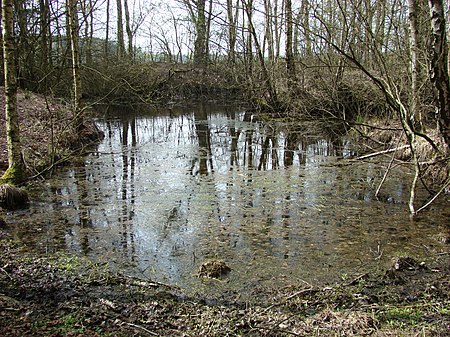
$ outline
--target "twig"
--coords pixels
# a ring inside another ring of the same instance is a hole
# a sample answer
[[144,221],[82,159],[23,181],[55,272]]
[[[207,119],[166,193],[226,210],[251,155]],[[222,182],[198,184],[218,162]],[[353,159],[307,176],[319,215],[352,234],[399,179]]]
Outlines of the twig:
[[[385,181],[395,159],[395,155],[397,150],[398,150],[398,147],[396,147],[393,155],[392,156],[391,160],[380,183],[379,184],[377,189],[375,193],[375,198],[379,199],[378,198],[378,195],[381,189],[381,188]],[[399,136],[399,140],[400,142],[400,138]]]
[[305,293],[312,292],[317,292],[320,290],[314,289],[312,287],[310,288],[304,289],[297,292],[278,302],[271,305],[263,310],[263,312],[266,312],[275,307],[278,306],[282,305],[289,300],[290,300],[295,297],[296,297]]
[[422,206],[415,212],[416,214],[420,211],[421,211],[427,207],[450,185],[450,178],[448,178],[446,182],[445,182],[441,188],[427,203]]
[[405,145],[391,149],[381,151],[365,155],[361,156],[356,158],[356,160],[361,160],[371,158],[376,156],[385,154],[393,152],[410,147],[409,145]]
[[126,322],[126,324],[132,327],[141,329],[142,330],[146,332],[151,335],[155,336],[159,336],[160,335],[147,329],[139,325],[132,323]]
[[351,281],[344,285],[346,286],[350,286],[355,284],[362,279],[363,279],[369,275],[369,273],[365,273],[355,278]]
[[9,273],[3,268],[0,268],[0,270],[6,274],[12,281],[13,279]]
[[179,287],[164,283],[152,280],[149,282],[130,275],[123,275],[127,278],[135,282],[135,285],[144,286],[144,285],[151,286],[159,286],[166,287],[166,288],[178,290],[180,288]]

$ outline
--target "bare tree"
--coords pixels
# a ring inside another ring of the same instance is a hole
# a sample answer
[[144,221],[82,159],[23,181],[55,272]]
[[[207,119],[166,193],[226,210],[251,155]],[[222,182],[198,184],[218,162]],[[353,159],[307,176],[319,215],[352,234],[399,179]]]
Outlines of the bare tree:
[[233,0],[227,0],[227,13],[228,35],[228,61],[230,64],[234,64],[236,60],[236,55],[235,51],[236,45],[236,32],[237,26],[236,28],[238,17],[238,0],[237,0],[234,10],[233,7]]
[[251,1],[247,2],[244,0],[244,8],[247,15],[248,20],[248,24],[250,31],[251,35],[253,38],[253,42],[255,46],[257,56],[261,67],[262,75],[262,79],[264,84],[263,88],[265,89],[267,99],[268,107],[270,108],[277,109],[280,103],[278,99],[276,90],[274,86],[266,65],[263,54],[256,32],[252,19],[252,12]]
[[1,179],[5,181],[18,182],[25,178],[25,167],[21,153],[21,149],[19,123],[17,108],[17,84],[16,73],[15,50],[14,28],[13,15],[13,0],[3,0],[2,5],[3,46],[5,82],[5,97],[6,133],[8,153],[8,161],[9,167]]
[[131,60],[132,59],[133,59],[134,50],[133,49],[133,32],[131,26],[130,12],[129,11],[128,0],[124,0],[125,21],[125,26],[127,35],[128,43],[128,54]]
[[286,22],[286,48],[285,52],[287,72],[289,81],[288,81],[290,86],[296,81],[295,64],[293,48],[293,23],[292,4],[292,0],[285,0]]
[[411,84],[410,104],[411,118],[417,122],[421,124],[422,120],[420,109],[418,109],[418,66],[418,37],[417,17],[416,4],[416,0],[408,0],[409,10],[410,36],[410,62]]
[[79,48],[78,35],[79,31],[78,12],[77,6],[78,4],[78,0],[67,0],[67,8],[69,27],[70,46],[71,52],[72,80],[72,85],[73,109],[77,115],[80,109],[81,95],[82,95],[81,88],[80,61]]
[[117,54],[118,52],[118,57],[121,58],[125,57],[125,44],[124,40],[123,23],[122,4],[121,0],[116,0],[117,10],[117,39],[118,47]]
[[106,16],[105,18],[106,22],[105,33],[104,52],[106,60],[108,60],[109,56],[109,35],[110,15],[110,0],[106,0]]
[[430,69],[430,76],[435,95],[435,112],[440,132],[444,139],[448,147],[450,147],[450,89],[448,67],[448,50],[445,19],[443,0],[428,0],[430,9],[432,36],[431,49],[432,51]]
[[41,45],[41,60],[40,65],[43,72],[46,76],[49,66],[49,49],[51,38],[49,31],[49,25],[50,21],[49,12],[49,0],[39,0],[40,8],[40,23]]

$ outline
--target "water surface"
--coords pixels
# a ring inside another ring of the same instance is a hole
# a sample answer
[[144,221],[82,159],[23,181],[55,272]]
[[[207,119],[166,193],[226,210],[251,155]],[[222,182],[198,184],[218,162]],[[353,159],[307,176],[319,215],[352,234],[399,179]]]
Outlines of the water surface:
[[[254,121],[252,116],[237,108],[200,105],[192,108],[157,111],[132,112],[126,111],[110,112],[97,120],[98,127],[105,132],[105,139],[79,166],[63,169],[40,188],[29,209],[10,213],[9,220],[15,222],[14,234],[34,249],[44,252],[63,250],[88,256],[97,261],[107,263],[125,273],[178,285],[191,292],[250,295],[254,289],[305,282],[317,285],[356,275],[371,268],[385,267],[393,255],[426,253],[429,248],[440,249],[438,238],[449,216],[448,201],[443,198],[430,209],[413,220],[409,216],[407,204],[411,172],[404,166],[394,169],[383,187],[381,200],[374,200],[373,194],[387,167],[378,161],[358,162],[349,159],[355,154],[351,143],[345,139],[335,139],[319,134],[289,133],[284,125],[268,126]],[[205,282],[196,276],[199,266],[212,257],[224,260],[232,269],[231,273],[220,281]],[[425,201],[426,195],[421,194],[418,201]]]

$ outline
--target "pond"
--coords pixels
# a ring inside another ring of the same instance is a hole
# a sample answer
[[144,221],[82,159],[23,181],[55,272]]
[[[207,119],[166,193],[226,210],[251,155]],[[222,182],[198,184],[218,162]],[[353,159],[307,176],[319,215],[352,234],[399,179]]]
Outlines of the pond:
[[[444,197],[416,218],[410,218],[407,205],[409,183],[412,172],[405,166],[394,168],[382,189],[381,201],[374,198],[374,192],[385,172],[387,164],[376,161],[356,161],[351,159],[355,154],[350,140],[307,131],[291,133],[285,125],[266,125],[239,108],[200,104],[192,107],[139,111],[110,111],[96,121],[98,126],[105,134],[105,140],[77,166],[60,169],[58,173],[33,192],[34,197],[28,209],[8,213],[8,221],[15,223],[13,234],[33,249],[43,253],[63,250],[87,256],[124,273],[179,286],[189,294],[251,298],[257,291],[299,283],[321,285],[345,278],[350,278],[373,268],[385,268],[394,255],[426,253],[430,246],[439,249],[439,239],[449,215],[448,202]],[[232,271],[220,280],[206,280],[196,277],[201,264],[211,259],[222,259]],[[426,194],[418,196],[424,202]]]

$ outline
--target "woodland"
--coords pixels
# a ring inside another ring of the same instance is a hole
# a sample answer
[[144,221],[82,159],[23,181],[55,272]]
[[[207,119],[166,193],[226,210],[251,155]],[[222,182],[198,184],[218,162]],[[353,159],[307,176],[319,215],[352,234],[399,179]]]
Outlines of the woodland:
[[[323,120],[335,124],[335,129],[342,133],[352,131],[365,136],[383,128],[383,124],[395,123],[403,132],[404,141],[409,151],[406,155],[415,167],[415,176],[411,188],[410,212],[415,214],[414,191],[420,181],[436,196],[448,189],[449,116],[448,33],[445,1],[379,1],[329,0],[324,2],[279,0],[247,1],[179,0],[166,4],[123,0],[3,1],[2,37],[5,91],[9,170],[4,178],[20,181],[25,178],[16,105],[17,88],[51,97],[59,97],[70,104],[70,117],[66,129],[79,130],[83,128],[86,112],[92,103],[123,104],[158,104],[202,97],[226,100],[243,100],[256,111],[267,113],[276,118],[289,118],[293,125],[299,119]],[[392,150],[393,136],[386,126],[383,140],[375,139],[376,144]]]
[[[450,191],[450,90],[448,37],[450,25],[449,2],[441,0],[323,0],[175,0],[167,2],[128,0],[2,0],[0,87],[4,87],[4,131],[3,175],[0,183],[20,186],[47,174],[60,164],[69,162],[76,150],[102,138],[92,121],[92,107],[96,105],[165,105],[194,100],[244,102],[250,111],[265,121],[281,120],[295,128],[300,121],[314,121],[338,135],[349,134],[364,142],[367,158],[388,154],[392,161],[407,162],[414,173],[409,188],[409,209],[412,218]],[[428,267],[413,260],[399,261],[384,275],[368,275],[329,289],[301,288],[278,290],[276,302],[263,307],[249,307],[242,303],[222,303],[212,307],[206,300],[186,299],[170,286],[113,275],[97,266],[59,256],[34,259],[23,256],[17,243],[6,243],[0,230],[3,254],[0,260],[0,326],[7,335],[173,335],[328,335],[410,335],[447,335],[449,326],[448,297],[448,253],[440,254]],[[428,319],[417,329],[410,323],[406,332],[386,331],[381,325],[404,314],[411,320],[415,313],[405,309],[412,308]],[[45,125],[46,138],[31,138],[31,123]],[[418,187],[427,189],[430,197],[425,204],[419,204],[415,198]],[[367,298],[377,298],[377,305],[359,301],[358,296],[367,289]],[[27,198],[19,189],[18,198],[26,202]],[[100,293],[109,290],[110,300]],[[342,310],[357,308],[348,315]],[[40,101],[26,100],[38,96]]]

